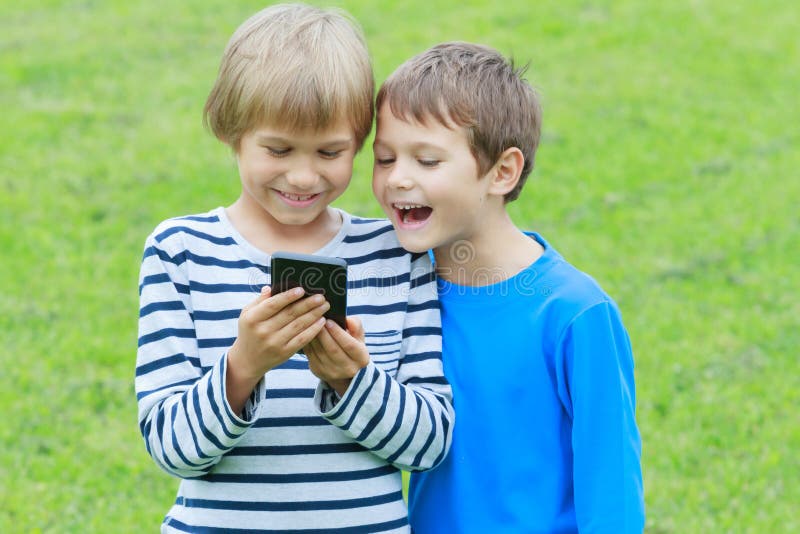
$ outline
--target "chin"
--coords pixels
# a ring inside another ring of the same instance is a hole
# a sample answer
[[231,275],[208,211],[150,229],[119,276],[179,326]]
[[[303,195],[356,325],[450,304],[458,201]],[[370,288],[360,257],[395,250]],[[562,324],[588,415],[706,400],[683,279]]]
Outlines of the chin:
[[417,236],[403,235],[406,233],[402,231],[396,231],[398,240],[403,248],[412,253],[419,253],[426,252],[433,247],[433,244],[428,242],[428,240],[418,238]]
[[409,252],[416,253],[421,253],[429,251],[429,247],[419,246],[413,243],[406,244],[401,241],[400,243],[403,248]]
[[321,216],[323,212],[311,212],[309,213],[284,213],[274,217],[280,222],[285,225],[302,226],[313,223]]

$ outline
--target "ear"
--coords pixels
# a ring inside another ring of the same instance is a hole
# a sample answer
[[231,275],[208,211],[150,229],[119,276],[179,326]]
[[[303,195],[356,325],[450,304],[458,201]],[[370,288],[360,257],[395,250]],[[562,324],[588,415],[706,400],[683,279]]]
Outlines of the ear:
[[503,196],[515,188],[520,178],[524,163],[524,157],[520,149],[516,147],[512,147],[507,149],[502,153],[488,174],[491,176],[491,183],[489,186],[489,193],[494,195]]

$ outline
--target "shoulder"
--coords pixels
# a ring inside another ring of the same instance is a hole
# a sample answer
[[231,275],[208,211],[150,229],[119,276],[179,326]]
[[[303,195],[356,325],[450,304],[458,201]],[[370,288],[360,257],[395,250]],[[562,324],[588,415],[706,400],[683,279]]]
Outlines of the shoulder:
[[233,244],[233,239],[222,223],[219,214],[220,207],[208,212],[175,217],[163,221],[157,225],[147,238],[146,247],[153,246],[162,249],[183,249],[190,248],[194,245],[206,246],[216,244]]
[[384,244],[390,246],[399,246],[399,242],[397,239],[393,226],[387,219],[373,218],[366,218],[350,215],[350,223],[347,234],[344,239],[344,243],[353,244],[364,243],[368,243],[373,246]]
[[592,276],[581,270],[567,260],[539,235],[535,236],[545,247],[545,263],[547,268],[542,271],[536,284],[538,292],[544,296],[550,312],[556,314],[565,322],[570,322],[592,308],[607,306],[616,310],[616,304],[611,297]]
[[571,354],[583,362],[628,362],[632,359],[630,341],[622,320],[622,315],[616,303],[593,277],[579,269],[559,255],[546,276],[547,282],[545,286],[552,289],[546,299],[545,311],[543,315],[547,344],[551,351],[564,357]]
[[568,308],[572,308],[576,313],[599,304],[613,302],[611,298],[593,277],[579,269],[563,259],[554,265],[549,275],[552,279],[551,291],[555,304]]
[[367,218],[350,215],[350,223],[348,231],[343,240],[344,253],[348,258],[348,264],[368,263],[374,261],[390,261],[414,264],[431,264],[427,253],[412,253],[403,248],[390,221],[384,218]]

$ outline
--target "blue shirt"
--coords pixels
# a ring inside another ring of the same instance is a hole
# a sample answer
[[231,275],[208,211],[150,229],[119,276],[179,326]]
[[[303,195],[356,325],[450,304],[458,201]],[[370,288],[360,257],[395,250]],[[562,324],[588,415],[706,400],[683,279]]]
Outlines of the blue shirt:
[[452,387],[457,416],[450,453],[441,465],[432,471],[412,474],[409,496],[411,525],[416,533],[457,532],[570,533],[587,532],[623,534],[643,531],[644,509],[640,460],[641,442],[635,419],[635,395],[631,346],[615,303],[592,279],[569,264],[538,235],[533,235],[545,248],[544,254],[526,270],[498,284],[476,287],[458,286],[439,279],[438,288],[442,310],[444,371]]

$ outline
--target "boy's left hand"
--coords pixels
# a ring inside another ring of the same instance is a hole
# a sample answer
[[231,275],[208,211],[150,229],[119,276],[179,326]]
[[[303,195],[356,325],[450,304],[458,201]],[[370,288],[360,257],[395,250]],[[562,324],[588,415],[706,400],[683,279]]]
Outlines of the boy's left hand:
[[341,396],[345,393],[352,379],[359,370],[367,365],[370,361],[369,354],[365,342],[364,330],[360,320],[354,317],[346,317],[347,332],[332,320],[327,321],[325,326],[316,337],[304,348],[304,352],[308,358],[310,370],[314,375],[323,380]]

